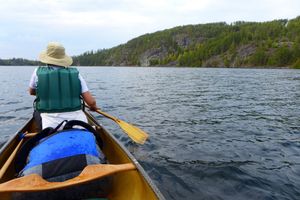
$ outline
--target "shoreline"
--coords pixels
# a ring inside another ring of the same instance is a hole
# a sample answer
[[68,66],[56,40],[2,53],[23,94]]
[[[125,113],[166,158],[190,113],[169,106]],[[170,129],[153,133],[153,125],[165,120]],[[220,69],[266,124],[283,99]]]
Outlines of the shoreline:
[[[287,67],[273,67],[253,66],[248,66],[230,67],[199,67],[181,66],[70,66],[73,67],[83,67],[81,68],[88,67],[115,67],[134,68],[179,68],[184,68],[199,69],[203,68],[204,69],[241,69],[293,69],[297,70],[297,68]],[[0,67],[39,67],[39,65],[0,65]]]

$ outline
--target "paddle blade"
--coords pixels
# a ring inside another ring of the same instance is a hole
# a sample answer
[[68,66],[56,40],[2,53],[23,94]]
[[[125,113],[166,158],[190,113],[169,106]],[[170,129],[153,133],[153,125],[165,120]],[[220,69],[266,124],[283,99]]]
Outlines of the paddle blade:
[[131,139],[137,143],[142,144],[144,144],[148,137],[148,134],[143,131],[137,127],[134,126],[126,122],[121,120],[117,120],[117,122],[122,129]]

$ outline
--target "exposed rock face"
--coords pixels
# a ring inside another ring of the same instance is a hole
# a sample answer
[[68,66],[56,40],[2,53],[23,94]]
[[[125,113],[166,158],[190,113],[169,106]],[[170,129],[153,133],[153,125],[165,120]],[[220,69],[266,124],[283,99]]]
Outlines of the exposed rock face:
[[219,56],[214,56],[207,60],[203,62],[202,66],[205,67],[224,67],[225,65],[223,59],[222,60],[221,56],[217,55]]
[[186,34],[180,33],[182,34],[176,34],[173,38],[173,39],[177,44],[179,46],[184,49],[189,47],[190,46],[195,44],[199,44],[203,42],[207,38],[203,37],[200,36],[196,38],[190,38],[192,37],[187,34]]
[[237,51],[238,57],[243,58],[243,59],[253,54],[254,52],[255,54],[256,46],[252,44],[248,44],[246,45],[240,46]]
[[186,34],[179,34],[175,35],[173,39],[174,39],[178,46],[179,45],[180,47],[187,48],[190,44],[191,46],[191,42],[192,42],[188,35]]
[[[204,61],[202,65],[204,67],[229,67],[227,66],[233,67],[238,66],[240,62],[241,62],[246,59],[250,56],[254,54],[256,50],[256,46],[252,44],[246,44],[248,45],[243,45],[238,48],[235,53],[235,55],[234,55],[227,53],[222,56],[220,55],[213,56],[210,58]],[[226,65],[225,60],[229,61],[228,62]]]
[[160,48],[152,49],[150,49],[146,51],[139,57],[139,61],[141,66],[150,66],[151,64],[151,60],[153,61],[163,59],[168,53],[166,49],[167,48],[161,47]]

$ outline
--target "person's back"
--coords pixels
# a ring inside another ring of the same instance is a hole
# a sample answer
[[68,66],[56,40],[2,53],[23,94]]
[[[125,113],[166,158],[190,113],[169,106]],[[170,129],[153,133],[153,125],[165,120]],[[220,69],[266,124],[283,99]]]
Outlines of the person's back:
[[37,69],[38,85],[36,93],[37,98],[36,105],[37,110],[41,112],[53,113],[64,112],[76,111],[81,109],[81,103],[80,99],[81,91],[81,86],[80,81],[78,77],[79,71],[75,68],[50,67],[40,67]]
[[40,54],[40,61],[45,64],[45,66],[39,67],[33,72],[30,82],[29,89],[30,95],[37,95],[35,109],[41,113],[42,121],[42,128],[51,127],[56,127],[61,122],[65,120],[79,120],[87,122],[85,115],[81,109],[81,96],[86,103],[95,111],[97,108],[95,99],[91,95],[85,81],[82,77],[77,69],[69,66],[73,63],[72,58],[66,55],[64,47],[61,44],[54,42],[48,44],[47,50]]

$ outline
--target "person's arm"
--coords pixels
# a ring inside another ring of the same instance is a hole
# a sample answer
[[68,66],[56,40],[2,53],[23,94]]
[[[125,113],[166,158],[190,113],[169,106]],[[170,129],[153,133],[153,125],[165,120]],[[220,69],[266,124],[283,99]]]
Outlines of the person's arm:
[[96,101],[89,91],[89,90],[85,81],[81,75],[79,73],[79,76],[78,76],[81,83],[81,93],[82,91],[81,95],[83,98],[83,99],[88,106],[90,106],[90,109],[93,111],[97,111],[95,110],[99,109],[96,104]]
[[29,90],[28,90],[30,95],[36,95],[37,79],[37,74],[36,76],[37,67],[32,74],[29,84]]
[[36,89],[29,87],[29,93],[30,95],[34,95],[35,97],[36,93]]
[[89,91],[82,93],[82,96],[84,100],[85,101],[92,111],[96,111],[98,108],[96,104],[96,101]]

